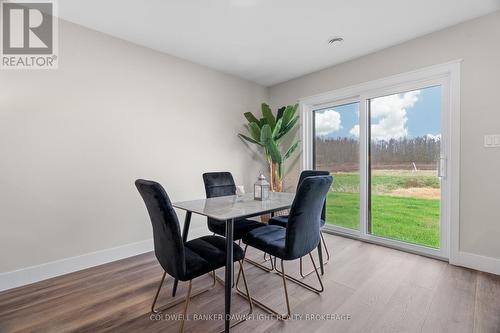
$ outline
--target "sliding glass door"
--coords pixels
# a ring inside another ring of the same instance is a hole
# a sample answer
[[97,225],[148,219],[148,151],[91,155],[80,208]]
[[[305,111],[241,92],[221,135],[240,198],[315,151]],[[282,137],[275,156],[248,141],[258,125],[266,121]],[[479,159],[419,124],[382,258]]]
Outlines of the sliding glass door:
[[342,228],[359,230],[360,214],[360,194],[359,136],[354,132],[359,126],[359,101],[325,108],[314,111],[314,168],[320,170],[329,170],[334,177],[333,187],[327,197],[327,223]]
[[442,105],[441,86],[436,86],[373,98],[368,101],[369,111],[369,208],[368,231],[373,235],[433,248],[440,248],[440,213],[441,191],[438,169],[441,153],[441,109]]
[[444,228],[449,222],[449,185],[446,175],[450,95],[447,78],[436,78],[392,87],[362,91],[357,95],[316,104],[304,114],[304,136],[314,139],[304,144],[304,168],[330,171],[334,178],[333,184],[327,198],[327,214],[326,229],[337,233],[346,234],[379,243],[444,258],[448,256],[448,238]]

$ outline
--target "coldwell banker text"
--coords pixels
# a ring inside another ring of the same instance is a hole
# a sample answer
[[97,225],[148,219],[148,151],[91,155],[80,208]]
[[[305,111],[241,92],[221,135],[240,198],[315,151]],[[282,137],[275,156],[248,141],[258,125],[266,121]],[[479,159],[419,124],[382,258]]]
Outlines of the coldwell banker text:
[[29,1],[23,0],[0,0],[1,35],[1,60],[0,65],[2,69],[56,69],[58,64],[57,47],[57,20],[55,17],[55,4],[54,0],[47,0],[41,1],[33,0]]

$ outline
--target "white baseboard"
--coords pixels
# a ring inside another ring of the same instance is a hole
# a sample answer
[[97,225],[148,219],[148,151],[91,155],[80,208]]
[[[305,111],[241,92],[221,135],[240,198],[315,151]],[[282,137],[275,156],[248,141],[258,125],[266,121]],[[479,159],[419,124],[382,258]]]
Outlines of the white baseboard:
[[471,268],[476,270],[490,273],[500,275],[500,259],[484,256],[462,251],[459,251],[453,261],[450,261],[451,264],[464,267]]
[[[24,268],[10,272],[0,273],[0,292],[9,289],[33,283],[58,276],[107,263],[151,251],[153,250],[153,241],[151,239],[86,254],[59,260],[39,265]],[[455,257],[451,264],[465,267],[498,275],[500,275],[500,259],[483,256],[463,251],[459,251]],[[197,236],[205,233],[203,229],[194,229],[190,236]]]
[[122,259],[154,250],[152,239],[116,247],[76,256],[34,266],[24,268],[10,272],[0,273],[0,291],[9,289],[40,281],[80,270]]

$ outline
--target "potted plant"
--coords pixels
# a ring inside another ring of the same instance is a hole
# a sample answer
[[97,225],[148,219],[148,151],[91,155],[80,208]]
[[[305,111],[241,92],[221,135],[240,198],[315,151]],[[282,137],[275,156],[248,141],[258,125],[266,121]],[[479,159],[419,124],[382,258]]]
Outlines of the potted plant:
[[296,125],[299,117],[295,115],[298,108],[298,104],[288,106],[279,108],[275,117],[270,107],[265,103],[261,104],[262,117],[258,118],[250,112],[243,113],[248,122],[247,127],[249,135],[239,134],[239,137],[247,141],[262,147],[267,161],[269,165],[271,191],[279,192],[283,191],[284,162],[291,156],[298,146],[299,141],[296,141],[286,149],[282,148],[283,143],[282,140],[286,134],[290,132]]

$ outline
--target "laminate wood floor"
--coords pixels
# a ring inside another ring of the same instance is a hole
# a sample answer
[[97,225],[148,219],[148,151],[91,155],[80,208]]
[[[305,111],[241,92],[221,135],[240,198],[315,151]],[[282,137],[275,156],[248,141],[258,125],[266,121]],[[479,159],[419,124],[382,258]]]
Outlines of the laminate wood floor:
[[[234,332],[483,332],[500,332],[500,277],[454,266],[435,260],[341,237],[325,235],[332,257],[325,269],[323,280],[325,293],[317,295],[294,284],[288,283],[292,312],[300,316],[284,322],[264,317],[267,313],[257,308],[254,312],[255,317],[234,328]],[[162,273],[153,253],[141,255],[73,273],[0,293],[0,332],[177,332],[180,324],[174,320],[151,320],[150,306]],[[223,286],[218,284],[213,290],[196,297],[190,303],[189,314],[214,315],[210,320],[196,320],[192,317],[186,323],[185,332],[218,332],[224,324],[216,315],[223,313]],[[247,277],[252,295],[285,312],[282,280],[277,274],[264,272],[246,263]],[[244,314],[248,309],[248,302],[235,294],[233,298],[233,314]],[[167,278],[159,303],[169,302],[173,278]],[[193,290],[210,284],[210,277],[206,276],[193,281]],[[298,275],[298,262],[292,262],[285,265],[287,273]],[[165,313],[172,316],[182,311],[182,303]],[[178,296],[186,294],[186,283],[180,283]],[[262,253],[250,251],[248,256],[262,260]],[[314,274],[304,280],[317,285]],[[223,270],[217,273],[223,277]]]

